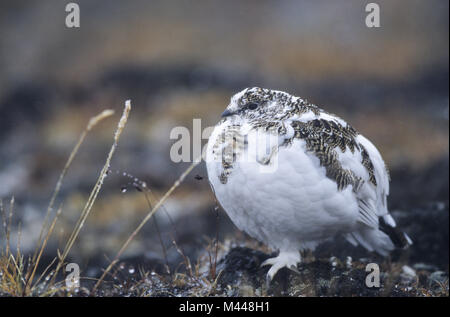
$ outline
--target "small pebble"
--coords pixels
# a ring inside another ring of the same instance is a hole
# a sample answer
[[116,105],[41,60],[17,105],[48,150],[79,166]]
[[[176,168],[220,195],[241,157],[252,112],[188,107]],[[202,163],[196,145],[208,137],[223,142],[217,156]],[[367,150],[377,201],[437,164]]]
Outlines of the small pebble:
[[352,265],[352,257],[348,256],[347,256],[346,261],[346,267],[347,269],[351,269]]
[[407,265],[404,265],[402,268],[402,272],[405,276],[406,275],[410,277],[415,277],[416,275],[416,274],[415,270]]

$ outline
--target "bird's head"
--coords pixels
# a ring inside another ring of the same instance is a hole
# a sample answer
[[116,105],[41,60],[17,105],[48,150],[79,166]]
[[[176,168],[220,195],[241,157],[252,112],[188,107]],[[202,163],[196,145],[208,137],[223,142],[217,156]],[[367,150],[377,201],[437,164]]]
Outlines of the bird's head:
[[287,93],[279,91],[257,87],[247,88],[237,93],[231,97],[230,103],[222,114],[223,118],[229,117],[242,119],[250,121],[262,119],[276,119],[281,117],[293,108],[300,98],[294,97]]

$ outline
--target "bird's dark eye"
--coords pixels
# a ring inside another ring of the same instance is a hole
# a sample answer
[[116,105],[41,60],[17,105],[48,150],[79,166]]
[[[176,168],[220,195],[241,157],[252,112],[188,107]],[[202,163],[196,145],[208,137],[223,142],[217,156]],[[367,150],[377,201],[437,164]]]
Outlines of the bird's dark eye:
[[255,110],[258,106],[258,104],[254,103],[250,103],[246,105],[247,108],[251,110]]

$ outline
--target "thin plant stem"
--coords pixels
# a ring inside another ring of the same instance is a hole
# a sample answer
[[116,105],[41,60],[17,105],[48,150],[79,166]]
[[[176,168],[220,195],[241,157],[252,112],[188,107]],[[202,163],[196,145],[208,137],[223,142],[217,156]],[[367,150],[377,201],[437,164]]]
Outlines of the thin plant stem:
[[67,242],[63,252],[60,257],[53,277],[49,285],[53,284],[57,275],[63,264],[65,259],[66,258],[87,218],[98,195],[106,177],[107,173],[110,168],[111,159],[117,147],[120,137],[127,122],[129,114],[131,110],[131,101],[127,100],[125,103],[125,107],[122,115],[119,121],[116,131],[115,131],[113,144],[108,155],[105,163],[102,169],[95,185],[91,192],[89,197],[74,229],[72,233]]
[[108,273],[119,260],[119,259],[131,242],[139,232],[142,228],[153,215],[161,206],[178,186],[182,183],[186,176],[202,161],[199,157],[189,166],[175,182],[171,187],[158,202],[146,216],[138,226],[132,233],[125,242],[120,249],[113,260],[106,269],[92,290],[91,294],[94,294],[96,290],[99,286],[105,277]]

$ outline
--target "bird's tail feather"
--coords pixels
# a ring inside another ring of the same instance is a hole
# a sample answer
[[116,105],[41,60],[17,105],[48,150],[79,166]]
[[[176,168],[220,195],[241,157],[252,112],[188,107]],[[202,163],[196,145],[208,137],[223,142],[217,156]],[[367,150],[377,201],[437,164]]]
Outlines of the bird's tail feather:
[[384,256],[388,255],[389,251],[392,251],[395,247],[389,236],[380,230],[367,227],[361,230],[351,233],[347,235],[347,239],[353,244],[358,244],[364,247],[369,251],[375,251],[380,254]]
[[407,234],[399,230],[396,226],[394,219],[388,214],[379,218],[379,228],[372,228],[367,226],[361,225],[361,229],[346,235],[347,240],[354,245],[358,245],[359,244],[370,251],[374,251],[384,256],[385,256],[391,251],[396,248],[406,248],[413,243]]
[[404,232],[398,229],[394,220],[391,215],[388,214],[380,218],[379,223],[379,229],[388,235],[392,241],[394,243],[395,247],[405,249],[413,244],[413,243],[409,236]]

